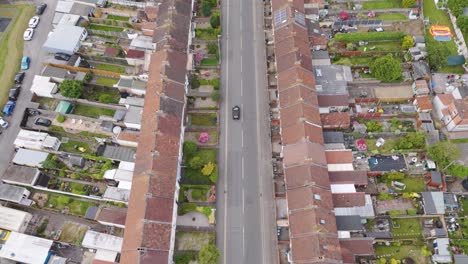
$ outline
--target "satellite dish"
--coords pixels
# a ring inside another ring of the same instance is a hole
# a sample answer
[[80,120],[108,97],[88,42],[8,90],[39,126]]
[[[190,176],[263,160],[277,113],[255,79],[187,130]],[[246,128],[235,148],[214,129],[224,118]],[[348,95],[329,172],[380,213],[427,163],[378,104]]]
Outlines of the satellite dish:
[[123,129],[119,126],[115,126],[112,130],[113,134],[119,134],[122,130]]

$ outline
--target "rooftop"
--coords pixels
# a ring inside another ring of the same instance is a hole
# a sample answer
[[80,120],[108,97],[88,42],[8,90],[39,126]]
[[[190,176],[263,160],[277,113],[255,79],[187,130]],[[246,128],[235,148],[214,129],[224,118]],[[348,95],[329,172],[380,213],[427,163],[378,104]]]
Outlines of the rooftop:
[[24,196],[25,192],[27,192],[27,189],[23,187],[16,186],[8,184],[0,184],[0,200],[11,201],[11,202],[20,203],[22,202],[24,198],[28,198]]
[[324,129],[347,128],[349,128],[349,127],[351,123],[350,118],[350,113],[348,112],[332,112],[334,113],[322,114],[320,115],[321,119],[321,122]]
[[125,122],[123,123],[128,123],[141,125],[142,117],[143,107],[133,106],[129,106],[127,109],[127,111],[123,121]]
[[5,242],[0,249],[0,257],[23,263],[35,263],[33,264],[45,263],[52,245],[53,241],[46,239],[23,234],[15,232],[11,232],[8,238]]
[[30,167],[11,164],[11,166],[10,164],[2,177],[2,181],[9,183],[17,184],[22,185],[28,186],[32,186],[35,182],[39,174],[40,173],[38,169]]
[[336,216],[337,229],[340,231],[363,231],[365,230],[364,226],[361,222],[361,217],[357,215],[353,215],[355,216]]
[[329,173],[330,183],[334,184],[343,183],[351,183],[355,185],[367,185],[368,183],[367,171],[332,171],[330,172]]
[[113,160],[126,161],[133,162],[135,159],[135,149],[126,147],[109,145],[105,145],[103,148],[102,152],[102,156]]
[[334,193],[332,194],[333,198],[333,203],[334,207],[348,207],[365,206],[365,193],[361,192],[357,192],[353,193]]
[[115,224],[118,225],[125,225],[125,221],[127,213],[127,209],[125,208],[103,208],[98,214],[96,220],[96,221]]
[[58,25],[52,33],[48,35],[48,37],[43,46],[47,51],[55,52],[55,49],[66,50],[72,53],[74,52],[77,45],[79,43],[83,33],[86,30],[82,27],[65,25]]
[[319,95],[348,95],[347,83],[353,80],[350,66],[336,65],[315,65],[314,68],[316,85],[315,86]]
[[90,230],[88,230],[85,235],[82,242],[82,246],[86,248],[95,249],[99,249],[117,252],[121,252],[123,238]]
[[39,151],[20,148],[16,151],[16,153],[12,162],[15,164],[19,165],[23,165],[33,167],[42,167],[41,163],[45,161],[50,153]]
[[445,212],[445,208],[443,192],[421,192],[424,204],[424,210],[426,214],[444,214]]
[[31,218],[32,217],[30,213],[2,206],[0,206],[0,228],[12,231],[19,232],[23,232],[21,231],[24,225],[28,223]]
[[343,132],[337,132],[329,131],[325,131],[324,133],[323,131],[324,143],[327,144],[340,143],[344,143],[345,141]]

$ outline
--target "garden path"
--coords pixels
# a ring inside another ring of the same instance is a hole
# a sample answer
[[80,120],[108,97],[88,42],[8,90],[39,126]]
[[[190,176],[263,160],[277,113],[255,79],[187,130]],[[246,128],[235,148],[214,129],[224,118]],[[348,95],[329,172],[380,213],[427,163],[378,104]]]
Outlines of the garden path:
[[177,217],[177,225],[183,226],[202,227],[208,227],[210,226],[208,217],[202,213],[198,212],[190,212],[188,213]]

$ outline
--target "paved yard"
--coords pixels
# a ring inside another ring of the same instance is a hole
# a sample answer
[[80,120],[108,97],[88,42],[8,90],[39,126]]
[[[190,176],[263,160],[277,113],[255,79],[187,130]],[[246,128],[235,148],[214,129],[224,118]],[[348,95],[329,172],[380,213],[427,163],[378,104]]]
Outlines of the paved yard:
[[405,159],[403,155],[395,155],[385,156],[379,155],[381,156],[374,156],[370,158],[369,159],[369,167],[371,171],[400,171],[406,169],[406,164]]
[[393,200],[383,200],[385,201],[378,200],[376,204],[376,213],[379,214],[384,214],[387,212],[397,210],[406,210],[412,208],[414,208],[411,201],[407,199],[395,199]]
[[177,217],[177,225],[180,226],[205,227],[209,227],[210,226],[208,217],[202,213],[198,212],[190,212],[188,213]]

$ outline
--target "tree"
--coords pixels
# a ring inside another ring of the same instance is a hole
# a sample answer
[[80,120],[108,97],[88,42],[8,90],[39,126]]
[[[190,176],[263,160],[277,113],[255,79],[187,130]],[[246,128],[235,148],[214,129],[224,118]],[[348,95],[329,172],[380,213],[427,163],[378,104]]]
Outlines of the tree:
[[112,103],[114,100],[113,96],[110,94],[101,94],[98,99],[99,102],[107,104],[110,103]]
[[431,251],[427,249],[427,246],[423,246],[421,249],[421,255],[422,255],[426,257],[428,257],[432,255],[432,252]]
[[42,168],[47,169],[56,169],[58,167],[57,160],[56,156],[49,154],[47,158],[42,162],[41,163]]
[[452,162],[456,160],[460,157],[460,149],[454,144],[448,141],[443,141],[439,142],[435,145],[429,146],[427,150],[430,157],[436,162],[439,167],[439,170],[442,170]]
[[384,258],[381,258],[377,260],[377,264],[386,264],[387,262],[388,261]]
[[216,28],[220,26],[220,12],[218,11],[214,11],[216,12],[213,12],[210,18],[210,24],[212,28]]
[[84,81],[85,82],[87,83],[90,82],[93,76],[92,73],[88,72],[85,74]]
[[208,162],[208,163],[204,165],[201,171],[203,175],[208,176],[210,176],[214,170],[216,166],[213,162]]
[[459,16],[457,19],[457,25],[464,34],[468,33],[468,16]]
[[414,46],[414,41],[412,36],[410,35],[406,35],[402,40],[402,47],[405,51],[406,50]]
[[200,81],[198,75],[194,74],[192,75],[191,76],[190,81],[190,85],[192,89],[196,89],[200,87]]
[[442,43],[438,41],[434,41],[430,46],[429,44],[427,49],[428,53],[428,56],[429,64],[431,68],[438,69],[447,65],[447,58],[450,54],[450,52]]
[[370,121],[369,121],[365,124],[368,132],[381,132],[383,130],[382,125],[382,124],[376,121],[372,120]]
[[405,8],[410,8],[414,6],[416,2],[416,0],[402,0],[402,7]]
[[83,89],[83,85],[82,81],[75,80],[71,80],[67,79],[62,82],[59,87],[60,92],[63,96],[71,98],[78,98],[82,95]]
[[215,245],[211,244],[207,244],[203,246],[199,252],[198,259],[199,264],[217,264],[220,258],[220,254],[218,250]]
[[216,54],[218,54],[218,44],[214,41],[210,42],[207,45],[208,54],[218,55]]
[[211,14],[211,9],[212,7],[209,2],[205,1],[202,4],[202,15],[205,17],[209,17]]
[[463,8],[466,7],[466,0],[449,0],[447,4],[447,6],[455,17],[459,17],[462,13],[463,12]]
[[191,141],[185,141],[183,144],[183,152],[186,157],[190,157],[194,155],[197,152],[198,148],[197,144],[195,142]]
[[399,264],[402,262],[399,260],[397,260],[393,258],[390,260],[390,264]]
[[201,168],[202,168],[202,167],[204,163],[201,157],[198,156],[194,156],[196,157],[191,158],[189,162],[189,167],[192,169],[197,170]]
[[405,149],[420,148],[424,147],[426,138],[424,133],[418,132],[413,132],[415,133],[410,133],[406,135],[406,136],[399,140],[398,144],[398,148],[401,149]]
[[388,172],[390,173],[386,173],[385,175],[388,180],[401,180],[405,178],[405,174],[400,172]]
[[211,94],[211,99],[216,102],[218,102],[220,99],[221,95],[219,91],[213,91]]
[[468,167],[467,167],[463,165],[457,164],[452,164],[448,169],[448,173],[453,176],[464,178],[468,176]]
[[400,60],[392,55],[388,54],[380,57],[375,60],[370,65],[370,69],[374,77],[384,82],[388,82],[395,81],[401,78],[402,72],[402,68]]
[[209,178],[212,183],[216,183],[218,180],[218,168],[216,165],[215,168],[214,168],[212,173],[209,176]]
[[65,120],[66,119],[65,116],[61,115],[58,115],[56,119],[57,122],[59,123],[63,123]]

